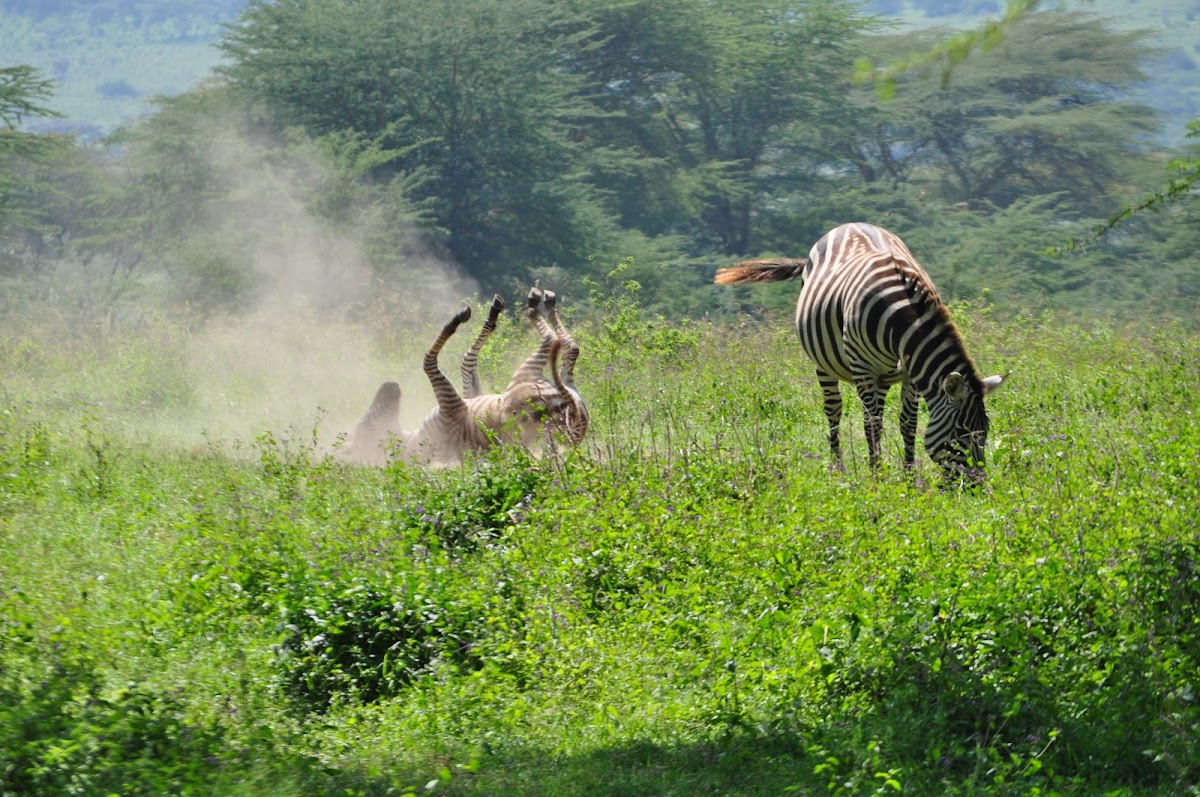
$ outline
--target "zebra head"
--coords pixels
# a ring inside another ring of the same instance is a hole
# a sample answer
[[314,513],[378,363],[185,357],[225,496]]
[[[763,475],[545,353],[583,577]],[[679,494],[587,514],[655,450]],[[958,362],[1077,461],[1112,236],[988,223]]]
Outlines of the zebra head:
[[984,379],[954,371],[943,378],[940,387],[942,401],[930,403],[930,417],[925,436],[926,449],[932,459],[943,467],[951,480],[961,480],[977,484],[983,482],[986,466],[985,455],[989,421],[983,399],[1000,386],[1009,374],[993,376]]
[[573,445],[579,445],[586,435],[590,421],[586,405],[575,388],[565,382],[560,372],[559,357],[578,356],[578,347],[556,338],[549,347],[549,362],[552,380],[548,381],[543,378],[520,379],[514,374],[514,380],[500,397],[500,421],[505,424],[515,424],[517,435],[523,444],[528,445],[562,434]]
[[[583,440],[590,424],[590,418],[586,406],[574,385],[573,376],[574,365],[579,355],[579,347],[568,337],[561,337],[552,344],[550,361],[552,380],[562,399],[561,411],[557,420],[558,425],[572,444],[579,445]],[[560,350],[564,350],[562,355],[569,378],[564,379],[560,373],[559,364]]]

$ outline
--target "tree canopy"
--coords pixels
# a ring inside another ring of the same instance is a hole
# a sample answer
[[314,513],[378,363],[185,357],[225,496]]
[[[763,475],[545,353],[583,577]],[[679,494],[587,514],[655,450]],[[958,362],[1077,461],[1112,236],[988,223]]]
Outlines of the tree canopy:
[[[38,182],[34,176],[38,162],[49,160],[64,143],[58,139],[26,132],[19,127],[28,117],[52,117],[58,114],[46,105],[52,96],[52,83],[30,66],[0,67],[0,233],[20,237],[38,226],[38,206],[45,203],[38,198]],[[15,253],[10,250],[7,258],[0,254],[0,268],[12,265],[2,261],[11,260]]]
[[[1143,302],[1148,291],[1124,275],[1182,245],[1171,226],[1188,208],[1189,170],[1180,169],[1171,207],[1066,262],[1046,255],[1047,248],[1093,228],[1161,178],[1163,156],[1150,145],[1158,120],[1137,94],[1155,54],[1142,32],[1126,32],[1091,14],[1026,10],[964,47],[939,49],[943,32],[894,31],[845,0],[756,0],[732,5],[705,0],[455,0],[435,6],[405,0],[252,0],[221,42],[226,62],[214,79],[187,95],[158,103],[154,114],[106,142],[107,173],[79,203],[83,218],[64,239],[78,256],[110,258],[114,274],[167,274],[167,283],[232,301],[255,280],[246,242],[271,226],[250,214],[222,213],[245,202],[235,171],[299,179],[291,197],[272,191],[339,235],[353,229],[372,274],[399,284],[428,276],[429,257],[452,263],[486,294],[548,275],[573,286],[600,285],[618,262],[652,308],[672,314],[784,301],[771,293],[712,292],[711,271],[732,259],[771,253],[802,254],[828,227],[855,218],[884,224],[905,237],[952,298],[986,294],[1009,303]],[[855,79],[856,63],[910,63],[887,71],[884,88]],[[16,96],[39,107],[48,88],[27,76]],[[1187,288],[1173,291],[1170,306],[1189,313],[1196,301]],[[934,52],[952,61],[952,79],[945,79],[945,62],[906,55]]]

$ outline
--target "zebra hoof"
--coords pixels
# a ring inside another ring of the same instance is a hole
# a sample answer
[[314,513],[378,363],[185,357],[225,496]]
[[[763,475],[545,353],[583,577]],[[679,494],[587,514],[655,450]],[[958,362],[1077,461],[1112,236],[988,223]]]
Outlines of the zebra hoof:
[[554,311],[556,304],[556,294],[552,291],[546,289],[543,293],[545,307],[547,311]]
[[447,324],[446,329],[451,332],[457,329],[457,327],[471,318],[472,312],[471,307],[468,305],[456,314],[449,324]]
[[490,317],[494,319],[504,310],[505,304],[502,298],[499,294],[494,294],[493,301],[490,310]]
[[536,285],[530,289],[527,300],[528,308],[531,309],[536,309],[542,300],[543,291]]

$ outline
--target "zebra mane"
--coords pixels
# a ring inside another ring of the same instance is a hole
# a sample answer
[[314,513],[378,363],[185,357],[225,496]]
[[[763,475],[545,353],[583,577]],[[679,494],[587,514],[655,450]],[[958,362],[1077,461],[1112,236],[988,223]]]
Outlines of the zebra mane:
[[982,391],[982,379],[973,360],[968,353],[965,342],[939,292],[931,277],[910,255],[906,257],[900,256],[893,250],[889,255],[899,277],[906,287],[910,301],[920,307],[931,306],[936,314],[938,323],[946,329],[957,350],[968,366],[967,373],[963,374],[975,389]]
[[929,298],[932,302],[939,322],[944,326],[955,345],[959,353],[967,365],[967,372],[962,374],[976,392],[983,396],[983,380],[972,358],[968,352],[963,338],[952,318],[947,307],[936,293]]

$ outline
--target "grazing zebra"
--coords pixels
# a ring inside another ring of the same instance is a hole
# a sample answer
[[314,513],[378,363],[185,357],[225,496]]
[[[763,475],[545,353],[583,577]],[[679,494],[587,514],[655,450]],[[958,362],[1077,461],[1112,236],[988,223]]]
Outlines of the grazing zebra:
[[839,381],[854,383],[863,406],[871,466],[879,465],[883,406],[887,390],[896,383],[902,384],[900,419],[905,465],[913,466],[918,402],[923,396],[930,411],[924,444],[928,455],[952,476],[982,480],[988,420],[983,401],[1009,374],[981,379],[932,281],[899,237],[885,229],[864,223],[849,223],[831,230],[814,245],[807,257],[742,262],[717,272],[717,284],[801,278],[795,321],[802,347],[815,363],[830,429],[830,445],[837,467],[843,467],[839,436],[842,405]]
[[[423,366],[438,404],[426,417],[418,430],[399,429],[399,385],[393,382],[383,383],[365,415],[359,420],[350,439],[333,453],[340,459],[366,464],[383,464],[392,456],[416,463],[444,463],[458,460],[468,451],[482,450],[498,443],[519,443],[528,447],[562,432],[573,445],[582,442],[589,425],[588,411],[573,382],[573,366],[578,357],[578,346],[562,326],[551,292],[546,304],[551,320],[548,324],[537,311],[544,294],[536,288],[531,291],[527,315],[543,335],[538,348],[517,370],[502,394],[482,394],[477,373],[477,358],[504,307],[501,297],[495,297],[487,321],[462,362],[463,394],[459,393],[438,366],[438,356],[447,341],[472,314],[469,306],[449,320],[424,358]],[[552,378],[546,380],[543,369],[549,364]],[[560,359],[571,366],[560,369]]]

